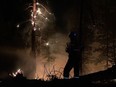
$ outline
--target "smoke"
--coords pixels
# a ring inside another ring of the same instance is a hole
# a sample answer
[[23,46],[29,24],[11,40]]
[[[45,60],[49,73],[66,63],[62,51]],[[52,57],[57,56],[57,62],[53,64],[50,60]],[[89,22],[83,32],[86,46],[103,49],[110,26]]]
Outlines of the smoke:
[[[48,46],[47,44],[47,49],[45,50],[46,49],[41,49],[41,52],[43,52],[39,54],[37,58],[36,63],[37,73],[40,78],[42,78],[43,75],[51,74],[50,73],[53,67],[55,67],[53,68],[61,73],[62,73],[62,71],[66,62],[67,58],[67,53],[65,51],[66,44],[67,40],[67,36],[63,34],[59,33],[57,33],[52,35],[51,35],[48,40],[49,44]],[[58,70],[61,68],[62,68],[62,70]]]
[[0,78],[4,78],[2,79],[9,77],[9,73],[10,75],[11,73],[16,71],[16,70],[20,68],[20,69],[24,71],[24,74],[28,77],[30,77],[31,72],[32,74],[33,68],[33,64],[34,60],[31,58],[30,53],[30,49],[26,49],[25,51],[25,49],[21,49],[12,47],[0,47],[1,51],[0,52]]
[[31,49],[21,49],[19,50],[18,48],[17,52],[16,52],[20,59],[17,64],[17,69],[21,69],[24,73],[24,77],[25,76],[30,79],[31,77],[31,79],[34,78],[35,71],[34,73],[35,69],[34,71],[35,67],[35,60],[32,56],[31,53]]
[[[62,20],[59,21],[62,23],[63,27],[59,25],[54,21],[56,21],[54,15],[48,14],[44,12],[44,10],[41,11],[49,20],[44,19],[40,16],[37,16],[36,24],[37,24],[36,28],[40,27],[41,29],[40,31],[36,30],[37,35],[40,33],[41,33],[41,44],[39,44],[40,42],[39,37],[40,39],[40,36],[37,36],[36,40],[37,40],[36,47],[37,45],[36,52],[37,50],[37,54],[36,58],[33,58],[32,54],[31,56],[31,42],[32,44],[31,37],[31,33],[32,28],[30,24],[27,24],[25,28],[21,29],[21,24],[20,27],[19,26],[18,31],[23,39],[24,42],[26,47],[28,48],[21,48],[23,49],[18,48],[18,47],[14,49],[12,48],[5,48],[9,54],[12,54],[17,56],[17,59],[15,56],[15,61],[10,62],[11,63],[13,62],[14,64],[11,68],[9,72],[10,73],[15,72],[19,67],[22,71],[23,69],[24,75],[28,78],[34,78],[38,76],[40,78],[46,78],[46,75],[50,74],[51,71],[57,71],[58,75],[63,73],[63,69],[67,61],[68,57],[67,55],[69,55],[65,52],[66,42],[67,44],[69,37],[68,39],[68,34],[73,28],[78,26],[77,23],[77,13],[75,14],[76,7],[75,9],[71,8],[73,9],[70,9],[63,14],[62,15]],[[55,74],[57,74],[56,73],[52,73]],[[41,23],[42,21],[42,25]],[[39,53],[38,51],[39,49]],[[36,67],[36,71],[35,70]],[[36,74],[34,73],[36,72]],[[70,14],[71,13],[73,14]],[[5,52],[6,54],[6,51]]]
[[[18,41],[20,45],[21,44],[24,42],[21,42],[22,41],[24,41],[25,44],[22,45],[27,48],[22,48],[16,47],[18,48],[10,47],[1,47],[0,50],[0,76],[1,78],[6,77],[9,75],[7,74],[14,72],[19,68],[22,70],[23,70],[24,74],[27,78],[33,78],[37,77],[42,78],[47,78],[47,75],[51,74],[58,74],[59,77],[60,73],[62,76],[63,69],[67,61],[68,57],[67,55],[68,55],[65,51],[66,43],[69,41],[68,34],[73,28],[77,28],[78,30],[80,20],[79,5],[77,7],[77,4],[71,6],[67,6],[69,7],[64,9],[62,8],[66,5],[63,4],[60,9],[59,7],[59,4],[55,3],[58,5],[58,9],[55,10],[55,7],[54,9],[55,15],[50,13],[51,14],[46,13],[45,10],[46,9],[41,9],[41,11],[45,17],[38,15],[37,17],[36,24],[37,24],[36,27],[38,28],[40,27],[41,29],[36,31],[37,33],[35,34],[39,35],[36,39],[37,41],[36,45],[37,47],[37,54],[36,58],[33,58],[33,56],[31,54],[32,51],[31,48],[32,41],[31,40],[32,27],[31,23],[26,25],[27,24],[23,24],[26,26],[20,25],[19,28],[17,30],[18,33],[16,39],[20,41]],[[82,26],[86,28],[84,34],[85,48],[85,54],[84,59],[85,59],[87,63],[84,62],[85,66],[84,64],[83,70],[84,74],[86,74],[96,72],[100,70],[103,70],[105,65],[105,61],[102,61],[96,65],[95,62],[95,61],[99,59],[100,52],[94,52],[95,49],[99,48],[98,44],[96,44],[95,37],[98,37],[94,35],[97,29],[96,30],[93,26],[91,30],[87,30],[89,29],[88,26]],[[40,36],[40,32],[41,34],[41,45],[39,41]],[[87,21],[87,25],[89,25],[91,23]],[[18,38],[24,39],[21,41]],[[50,8],[46,6],[48,10]],[[95,60],[94,62],[92,61],[91,63],[91,60]],[[94,41],[92,40],[91,39],[91,38],[95,40]],[[88,17],[87,20],[90,20]],[[86,15],[87,16],[89,17],[90,16]],[[90,45],[90,50],[89,48]],[[35,72],[36,69],[36,74]]]
[[[36,49],[37,55],[36,53],[36,58],[32,58],[34,57],[30,55],[31,51],[31,49],[27,48],[25,54],[24,51],[20,52],[21,51],[16,52],[20,54],[17,55],[20,56],[21,60],[20,64],[18,65],[21,65],[22,69],[24,69],[25,75],[29,78],[33,77],[37,77],[41,78],[50,73],[49,73],[53,68],[61,73],[63,72],[63,69],[66,63],[68,57],[66,51],[65,53],[66,42],[67,44],[69,37],[68,39],[68,34],[72,29],[77,27],[77,12],[75,15],[76,7],[74,10],[74,7],[71,7],[71,9],[69,9],[65,12],[67,13],[63,13],[60,22],[61,22],[63,26],[58,25],[56,21],[58,20],[57,16],[55,21],[55,17],[56,15],[50,13],[49,15],[45,10],[46,9],[40,8],[42,10],[38,10],[39,12],[36,19],[36,28],[41,30],[39,30],[35,31],[37,35],[36,38],[36,44],[35,42]],[[24,30],[22,33],[23,36],[22,36],[27,46],[31,46],[32,41],[31,40],[31,30],[30,25],[27,25],[26,28],[22,29]],[[33,75],[34,71],[36,72],[35,76]],[[44,15],[45,17],[44,19],[41,15]],[[49,7],[45,7],[48,9],[49,9]],[[35,68],[36,66],[36,71],[34,70]],[[35,67],[33,66],[36,65]],[[47,17],[47,21],[46,19]],[[70,14],[71,13],[73,14]]]

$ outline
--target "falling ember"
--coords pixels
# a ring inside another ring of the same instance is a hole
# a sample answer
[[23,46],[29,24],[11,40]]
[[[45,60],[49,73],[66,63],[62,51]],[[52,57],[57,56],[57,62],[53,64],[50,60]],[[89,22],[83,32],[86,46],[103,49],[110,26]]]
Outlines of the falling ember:
[[40,16],[42,14],[41,10],[39,9],[41,8],[38,8],[37,12]]
[[32,21],[31,19],[32,25],[33,27],[44,28],[46,25],[46,21],[49,21],[51,19],[49,17],[54,15],[48,11],[43,5],[38,2],[35,2],[34,0],[33,11],[31,13]]
[[[32,5],[34,6],[30,6],[27,8],[32,7],[31,11],[30,9],[31,14],[30,15],[30,19],[27,20],[17,24],[16,27],[19,28],[20,28],[21,25],[25,23],[30,22],[29,25],[31,22],[31,31],[29,32],[33,33],[29,35],[31,35],[31,38],[27,38],[32,40],[30,40],[31,42],[31,50],[28,51],[31,51],[32,54],[31,57],[34,62],[30,63],[34,65],[33,66],[32,72],[31,70],[28,76],[32,78],[36,77],[37,78],[42,76],[38,75],[39,72],[42,73],[38,70],[39,71],[38,73],[36,69],[39,67],[35,65],[39,64],[38,63],[37,58],[40,59],[40,57],[37,56],[40,55],[39,56],[42,54],[42,52],[38,50],[42,50],[42,46],[43,48],[44,46],[47,53],[50,45],[51,47],[51,44],[47,38],[48,38],[46,32],[49,31],[45,29],[51,29],[52,29],[55,18],[54,14],[53,14],[50,12],[49,12],[47,8],[36,0],[33,0],[33,1]],[[23,74],[22,70],[20,69],[18,69],[15,73],[9,74],[14,77],[15,77],[19,74]],[[43,60],[43,55],[42,58]],[[30,29],[29,27],[28,29]],[[50,28],[49,27],[50,25]]]
[[38,29],[34,28],[34,32],[35,31]]
[[48,42],[44,44],[47,46],[49,46],[49,42]]
[[19,24],[15,27],[19,28],[21,26]]
[[36,18],[36,16],[33,17]]
[[34,21],[32,21],[32,25],[34,25]]
[[37,5],[39,5],[38,1],[36,4]]
[[[36,35],[33,33],[37,33],[35,34],[39,33],[40,34],[37,36],[33,36],[32,39],[32,52],[34,56],[33,57],[35,58],[35,62],[37,57],[36,55],[41,53],[37,53],[37,47],[35,47],[37,43],[40,43],[42,44],[39,44],[39,47],[41,47],[41,46],[43,43],[40,42],[45,41],[41,38],[44,37],[42,35],[43,31],[40,31],[44,29],[45,29],[48,23],[48,21],[49,23],[52,17],[54,18],[54,15],[49,12],[44,6],[35,0],[33,0],[33,7],[31,15],[31,22],[33,29],[32,30],[36,32],[32,32],[33,34],[31,35]],[[49,46],[49,42],[45,43],[44,42],[45,46]],[[39,38],[39,41],[37,42],[37,38]],[[36,69],[35,72],[36,74]],[[40,50],[42,49],[38,49]],[[39,32],[38,31],[39,29]]]

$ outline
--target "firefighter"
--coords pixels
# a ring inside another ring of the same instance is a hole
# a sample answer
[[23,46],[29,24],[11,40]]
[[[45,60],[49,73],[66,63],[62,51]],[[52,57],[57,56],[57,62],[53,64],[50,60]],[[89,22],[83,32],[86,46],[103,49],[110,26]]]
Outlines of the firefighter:
[[63,74],[64,78],[65,79],[69,79],[69,74],[72,68],[74,69],[74,78],[79,78],[79,65],[81,54],[81,49],[79,41],[77,32],[71,32],[69,35],[70,41],[71,42],[67,43],[66,51],[68,54],[68,60],[64,68]]

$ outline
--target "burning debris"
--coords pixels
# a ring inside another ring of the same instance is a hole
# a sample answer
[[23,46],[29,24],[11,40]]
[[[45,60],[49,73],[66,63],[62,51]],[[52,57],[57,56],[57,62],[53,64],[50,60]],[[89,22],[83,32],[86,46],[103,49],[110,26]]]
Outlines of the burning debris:
[[23,71],[21,69],[17,69],[17,70],[14,74],[14,72],[11,74],[9,74],[10,76],[15,77],[21,76],[22,78],[24,76]]

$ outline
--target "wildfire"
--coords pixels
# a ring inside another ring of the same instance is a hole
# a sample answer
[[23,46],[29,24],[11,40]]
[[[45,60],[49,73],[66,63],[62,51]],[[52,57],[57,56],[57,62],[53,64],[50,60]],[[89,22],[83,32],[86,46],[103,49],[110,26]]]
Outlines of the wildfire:
[[[54,23],[55,18],[54,14],[53,14],[43,5],[36,0],[33,0],[33,4],[32,5],[34,6],[30,6],[27,8],[32,7],[30,15],[30,19],[29,19],[26,21],[22,22],[16,25],[18,26],[15,27],[20,28],[20,25],[27,22],[30,22],[32,27],[33,27],[32,30],[33,31],[34,31],[32,35],[36,35],[36,37],[31,37],[33,38],[32,42],[33,40],[32,47],[35,47],[33,46],[38,46],[38,42],[39,43],[39,47],[44,46],[47,48],[48,51],[48,47],[52,44],[48,43],[50,42],[45,40],[47,40],[45,36],[45,38],[41,38],[44,37],[44,30],[47,29],[47,28],[49,25]],[[15,77],[19,74],[23,74],[21,70],[22,69],[18,69],[15,73],[12,73],[12,76]],[[34,54],[35,55],[38,53],[36,52],[38,49],[37,47],[35,48],[37,49],[32,50]],[[35,80],[36,79],[42,77],[37,75],[36,76]],[[36,55],[35,57],[34,55],[35,59],[36,59]],[[35,69],[35,73],[37,73],[36,71]],[[40,53],[42,51],[38,52]],[[39,51],[40,50],[42,49],[39,49]]]

